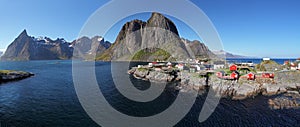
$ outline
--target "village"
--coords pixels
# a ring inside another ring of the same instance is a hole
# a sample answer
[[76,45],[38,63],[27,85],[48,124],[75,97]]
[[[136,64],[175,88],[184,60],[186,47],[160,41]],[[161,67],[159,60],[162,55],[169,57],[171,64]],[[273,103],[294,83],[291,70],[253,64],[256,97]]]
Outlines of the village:
[[213,61],[215,62],[208,61],[204,61],[189,59],[184,62],[173,63],[169,62],[151,62],[146,65],[138,65],[136,69],[143,70],[150,70],[159,71],[167,73],[172,72],[186,72],[198,74],[201,76],[208,74],[215,74],[219,78],[225,80],[237,80],[244,79],[249,80],[264,79],[268,79],[273,80],[275,77],[275,73],[286,71],[300,71],[300,58],[295,61],[291,62],[292,61],[286,61],[282,66],[269,58],[263,58],[261,64],[255,64],[251,61],[239,63],[233,62],[235,63],[229,63],[225,61]]
[[207,88],[212,88],[217,96],[224,98],[230,98],[234,100],[242,100],[250,98],[253,98],[258,95],[273,96],[273,95],[286,94],[293,96],[288,98],[281,99],[277,99],[278,103],[274,103],[274,101],[270,101],[270,104],[275,108],[296,107],[300,107],[300,98],[299,94],[300,90],[300,59],[293,61],[287,61],[283,64],[279,64],[269,58],[262,58],[261,63],[255,64],[251,61],[243,63],[220,61],[208,61],[188,60],[185,62],[151,62],[146,65],[139,65],[128,70],[128,74],[132,75],[138,79],[147,80],[157,82],[179,82],[176,88],[186,91],[191,90],[195,90],[202,94]]

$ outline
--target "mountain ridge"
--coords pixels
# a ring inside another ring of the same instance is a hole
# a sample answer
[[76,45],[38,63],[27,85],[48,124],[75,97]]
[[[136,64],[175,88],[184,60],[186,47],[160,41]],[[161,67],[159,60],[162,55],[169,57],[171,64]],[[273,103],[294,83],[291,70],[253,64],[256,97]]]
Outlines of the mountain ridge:
[[[137,20],[138,19],[130,21],[124,24],[119,33],[114,43],[109,42],[104,40],[104,37],[99,36],[91,37],[81,37],[71,42],[67,42],[62,38],[57,38],[55,41],[47,37],[43,37],[37,38],[29,36],[25,28],[18,37],[9,45],[1,60],[59,60],[75,58],[75,59],[96,60],[105,60],[109,61],[118,60],[123,60],[127,61],[132,59],[137,52],[141,58],[151,60],[157,60],[160,56],[154,56],[163,54],[163,60],[186,60],[186,58],[211,58],[217,56],[204,44],[197,40],[189,41],[188,39],[180,38],[178,30],[174,22],[163,15],[154,11],[151,16],[147,21]],[[143,55],[147,55],[150,57],[144,57]],[[142,55],[140,50],[144,52]],[[153,56],[149,55],[149,54],[155,55]]]
[[222,58],[225,58],[223,57],[228,58],[249,58],[249,56],[246,56],[234,54],[223,50],[219,50],[221,51],[212,51],[214,54]]
[[164,54],[165,56],[169,56],[169,58],[165,57],[161,57],[165,60],[176,59],[186,60],[186,58],[191,58],[193,53],[191,55],[190,51],[194,52],[195,56],[200,56],[205,58],[215,56],[204,44],[197,41],[186,41],[187,43],[183,42],[179,35],[176,25],[169,19],[161,14],[154,11],[151,16],[147,21],[137,20],[133,20],[124,24],[115,41],[111,47],[102,54],[97,56],[95,60],[116,61],[129,61],[133,58],[137,58],[136,55],[140,56],[140,61],[150,61],[157,60],[156,56],[149,56],[149,54],[158,54],[155,52],[159,51],[158,55],[159,54]]
[[[55,40],[53,40],[47,37],[41,37],[37,38],[29,36],[25,28],[19,35],[8,47],[5,52],[1,57],[1,60],[12,61],[16,61],[37,60],[62,60],[69,59],[73,58],[73,52],[75,44],[80,45],[81,42],[76,42],[76,40],[75,40],[71,42],[67,42],[62,38],[58,38]],[[97,50],[105,50],[110,46],[110,42],[104,41],[104,38],[98,41],[94,38],[100,38],[100,36],[96,36],[93,38],[83,37],[81,37],[86,39],[86,41],[81,43],[86,43],[87,47],[86,49],[91,48],[88,50],[92,50],[96,52],[101,52]],[[83,55],[76,58],[80,58],[84,59],[88,53],[83,53]],[[76,39],[79,40],[82,38],[78,38],[80,39]],[[96,43],[98,42],[99,44]]]

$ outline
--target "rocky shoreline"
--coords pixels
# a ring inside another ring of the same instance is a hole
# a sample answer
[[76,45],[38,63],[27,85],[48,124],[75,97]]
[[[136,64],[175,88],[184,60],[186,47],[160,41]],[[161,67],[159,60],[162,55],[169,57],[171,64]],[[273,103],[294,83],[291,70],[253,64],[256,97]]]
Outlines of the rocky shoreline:
[[13,81],[21,80],[29,77],[34,76],[34,74],[29,72],[18,71],[8,70],[0,70],[0,83],[3,83]]
[[[227,80],[221,79],[213,74],[209,75],[198,76],[202,74],[179,71],[174,71],[176,70],[168,71],[158,71],[145,69],[133,68],[127,72],[139,79],[154,81],[180,82],[178,87],[182,89],[192,89],[198,91],[198,92],[207,88],[211,87],[217,95],[223,98],[230,98],[234,100],[243,100],[249,98],[253,98],[258,95],[270,96],[288,93],[291,94],[295,94],[295,97],[300,99],[299,93],[300,87],[300,82],[291,79],[300,79],[300,74],[295,74],[299,78],[290,76],[286,77],[280,77],[280,73],[275,79],[258,79],[255,81],[244,79],[240,79],[239,81],[235,80]],[[295,103],[291,103],[290,107],[300,107],[300,101],[296,101]]]

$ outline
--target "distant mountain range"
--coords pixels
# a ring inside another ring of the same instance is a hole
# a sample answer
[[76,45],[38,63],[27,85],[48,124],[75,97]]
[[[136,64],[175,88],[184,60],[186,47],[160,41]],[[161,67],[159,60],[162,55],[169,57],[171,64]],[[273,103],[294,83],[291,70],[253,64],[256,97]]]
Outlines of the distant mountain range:
[[213,53],[219,57],[224,58],[224,57],[227,58],[249,58],[246,56],[238,55],[227,52],[223,50],[219,50],[221,51],[212,51]]
[[[91,38],[87,37],[82,37],[71,42],[68,42],[61,38],[55,40],[45,37],[36,38],[28,35],[25,29],[8,47],[5,53],[1,58],[1,60],[49,60],[70,59],[72,58],[94,60],[96,55],[96,60],[105,60],[109,61],[120,60],[124,61],[133,60],[142,61],[165,60],[183,60],[187,58],[198,58],[202,59],[209,58],[214,58],[218,56],[218,53],[214,53],[208,49],[206,45],[196,40],[192,41],[179,37],[178,31],[175,24],[169,19],[159,13],[154,12],[147,21],[135,20],[125,23],[113,44],[104,40],[104,38],[100,36],[96,36]],[[225,54],[229,56],[237,56],[227,53]]]
[[2,53],[4,52],[0,51],[0,57],[4,54]]
[[87,37],[83,37],[73,41],[74,42],[67,42],[63,39],[57,38],[59,39],[53,40],[47,37],[42,37],[38,38],[32,37],[28,35],[26,30],[24,30],[8,47],[5,53],[1,58],[1,60],[10,60],[14,61],[27,60],[57,60],[70,59],[74,56],[73,55],[74,46],[80,47],[80,48],[82,52],[74,53],[75,54],[79,54],[81,55],[76,55],[78,59],[79,58],[83,58],[87,57],[92,50],[100,53],[107,49],[111,44],[103,39],[102,37],[98,37],[98,36],[91,38],[91,39]]

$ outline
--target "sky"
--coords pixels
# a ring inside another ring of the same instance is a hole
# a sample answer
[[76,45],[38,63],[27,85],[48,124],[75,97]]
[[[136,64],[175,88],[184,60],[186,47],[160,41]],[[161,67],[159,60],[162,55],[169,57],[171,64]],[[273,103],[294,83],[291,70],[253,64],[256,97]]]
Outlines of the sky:
[[[300,35],[300,7],[300,0],[191,0],[194,4],[204,11],[204,13],[208,16],[218,32],[223,43],[224,50],[233,53],[241,55],[257,57],[290,58],[296,58],[300,57],[299,43]],[[81,29],[89,17],[99,8],[105,4],[108,0],[80,0],[76,1],[72,0],[28,0],[24,1],[20,0],[0,0],[0,50],[6,48],[25,28],[29,35],[37,37],[42,36],[46,36],[54,39],[59,38],[63,38],[68,41],[72,41],[76,39]],[[124,23],[133,19],[137,18],[142,20],[146,20],[150,17],[150,13],[145,13],[127,17],[112,27],[110,31],[104,36],[106,40],[113,42]],[[177,25],[180,36],[192,40],[201,38],[194,36],[194,32],[179,20],[172,18],[172,16],[168,16]],[[182,11],[189,11],[183,8]]]

